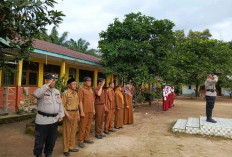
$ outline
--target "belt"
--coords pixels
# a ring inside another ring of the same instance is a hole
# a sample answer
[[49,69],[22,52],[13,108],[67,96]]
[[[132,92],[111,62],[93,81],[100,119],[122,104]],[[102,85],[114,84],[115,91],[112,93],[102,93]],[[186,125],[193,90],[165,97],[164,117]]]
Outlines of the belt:
[[208,89],[205,91],[215,92],[217,90],[213,89]]
[[59,114],[57,113],[53,114],[45,113],[41,111],[38,111],[39,114],[44,116],[51,117],[55,117]]
[[104,103],[97,103],[94,105],[104,105]]
[[74,109],[70,110],[65,110],[68,111],[74,111],[72,112],[77,111],[80,109]]

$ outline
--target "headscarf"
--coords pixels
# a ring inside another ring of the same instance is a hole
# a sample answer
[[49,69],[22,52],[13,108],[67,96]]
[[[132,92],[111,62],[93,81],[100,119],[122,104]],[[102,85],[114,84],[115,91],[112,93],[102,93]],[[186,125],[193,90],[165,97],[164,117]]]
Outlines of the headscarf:
[[115,92],[116,93],[118,93],[121,98],[122,102],[122,104],[124,104],[124,100],[123,95],[120,89],[120,87],[118,87]]
[[130,85],[126,85],[125,88],[125,93],[132,97],[132,95],[130,89]]

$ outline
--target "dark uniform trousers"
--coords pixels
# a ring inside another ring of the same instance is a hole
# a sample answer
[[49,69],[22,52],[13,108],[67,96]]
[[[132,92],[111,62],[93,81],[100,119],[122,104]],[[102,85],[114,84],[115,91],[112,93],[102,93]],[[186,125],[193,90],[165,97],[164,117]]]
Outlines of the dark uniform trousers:
[[214,106],[216,98],[216,96],[205,96],[206,100],[206,113],[207,119],[213,118],[212,117],[212,113]]
[[34,151],[34,155],[38,156],[42,154],[42,151],[45,143],[45,147],[44,152],[45,156],[51,155],[53,151],[54,145],[55,147],[55,142],[57,137],[57,133],[58,123],[57,121],[56,123],[44,125],[35,124],[35,142]]

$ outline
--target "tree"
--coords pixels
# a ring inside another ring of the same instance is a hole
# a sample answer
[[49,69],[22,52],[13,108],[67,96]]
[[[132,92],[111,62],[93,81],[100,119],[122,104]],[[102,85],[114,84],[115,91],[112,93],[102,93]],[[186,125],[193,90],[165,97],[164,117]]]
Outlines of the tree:
[[184,42],[180,42],[176,43],[174,50],[171,54],[169,59],[167,59],[170,64],[167,72],[165,76],[165,80],[171,82],[179,82],[187,84],[194,84],[196,87],[196,95],[199,96],[199,93],[198,93],[200,85],[204,85],[204,80],[205,82],[207,72],[211,71],[220,74],[220,78],[224,78],[228,75],[232,75],[232,68],[231,70],[232,62],[232,53],[228,46],[228,44],[218,40],[214,39],[209,39],[211,35],[210,35],[209,31],[198,32],[194,32],[190,30],[189,34]]
[[65,46],[75,51],[81,52],[87,54],[94,56],[99,57],[97,50],[93,49],[88,49],[88,48],[90,44],[90,43],[85,40],[81,38],[76,41],[73,39],[68,40],[70,41],[65,42]]
[[230,49],[232,49],[232,41],[229,41],[228,44]]
[[1,25],[0,26],[0,36],[2,39],[10,41],[10,47],[13,48],[16,53],[13,58],[4,54],[6,53],[4,47],[7,47],[2,44],[0,46],[0,69],[9,69],[7,62],[10,60],[15,60],[17,61],[21,59],[29,59],[30,53],[33,50],[32,46],[33,38],[38,36],[40,33],[46,30],[45,26],[53,24],[57,26],[62,22],[62,17],[65,15],[61,11],[53,10],[54,6],[57,2],[54,0],[6,0],[8,1],[2,0],[0,4],[0,16],[1,14],[0,21]]
[[58,27],[54,26],[51,31],[49,35],[48,36],[47,31],[43,32],[41,32],[40,36],[38,38],[42,40],[46,41],[59,45],[66,46],[66,40],[68,36],[68,32],[67,31],[62,33],[62,34],[59,38],[59,32],[58,34],[57,28]]
[[102,63],[106,70],[106,74],[111,74],[115,73],[124,78],[131,81],[135,84],[136,88],[140,86],[144,82],[148,82],[154,79],[154,76],[160,76],[162,68],[162,60],[166,57],[172,46],[175,38],[172,29],[175,24],[168,20],[157,20],[152,17],[143,15],[139,12],[140,13],[132,13],[125,15],[125,19],[122,21],[116,18],[113,23],[109,25],[106,31],[101,31],[100,36],[99,47],[102,54]]

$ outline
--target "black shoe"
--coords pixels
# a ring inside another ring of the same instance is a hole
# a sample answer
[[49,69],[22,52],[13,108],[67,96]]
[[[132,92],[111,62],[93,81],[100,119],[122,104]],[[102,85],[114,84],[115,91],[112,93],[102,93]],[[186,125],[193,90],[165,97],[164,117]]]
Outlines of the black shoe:
[[70,156],[70,153],[68,152],[63,152],[64,156]]
[[114,130],[109,130],[109,132],[117,132]]
[[84,143],[93,144],[94,142],[95,141],[88,140],[86,141],[84,141]]
[[84,148],[85,147],[84,143],[81,143],[77,145],[81,148]]
[[119,127],[121,129],[124,127]]
[[102,134],[99,135],[102,137],[106,137],[106,135]]
[[45,155],[45,157],[52,157],[52,155]]
[[94,136],[98,139],[102,139],[102,136],[98,135],[96,135]]
[[115,127],[115,129],[120,129],[120,127]]
[[69,149],[69,152],[78,152],[80,150],[78,149],[74,149],[76,148],[72,149]]
[[42,157],[42,155],[36,155],[36,157]]
[[104,131],[105,134],[109,134],[109,132],[106,132]]
[[215,120],[211,118],[207,118],[207,120],[205,121],[213,123],[217,123],[217,121],[215,121]]

